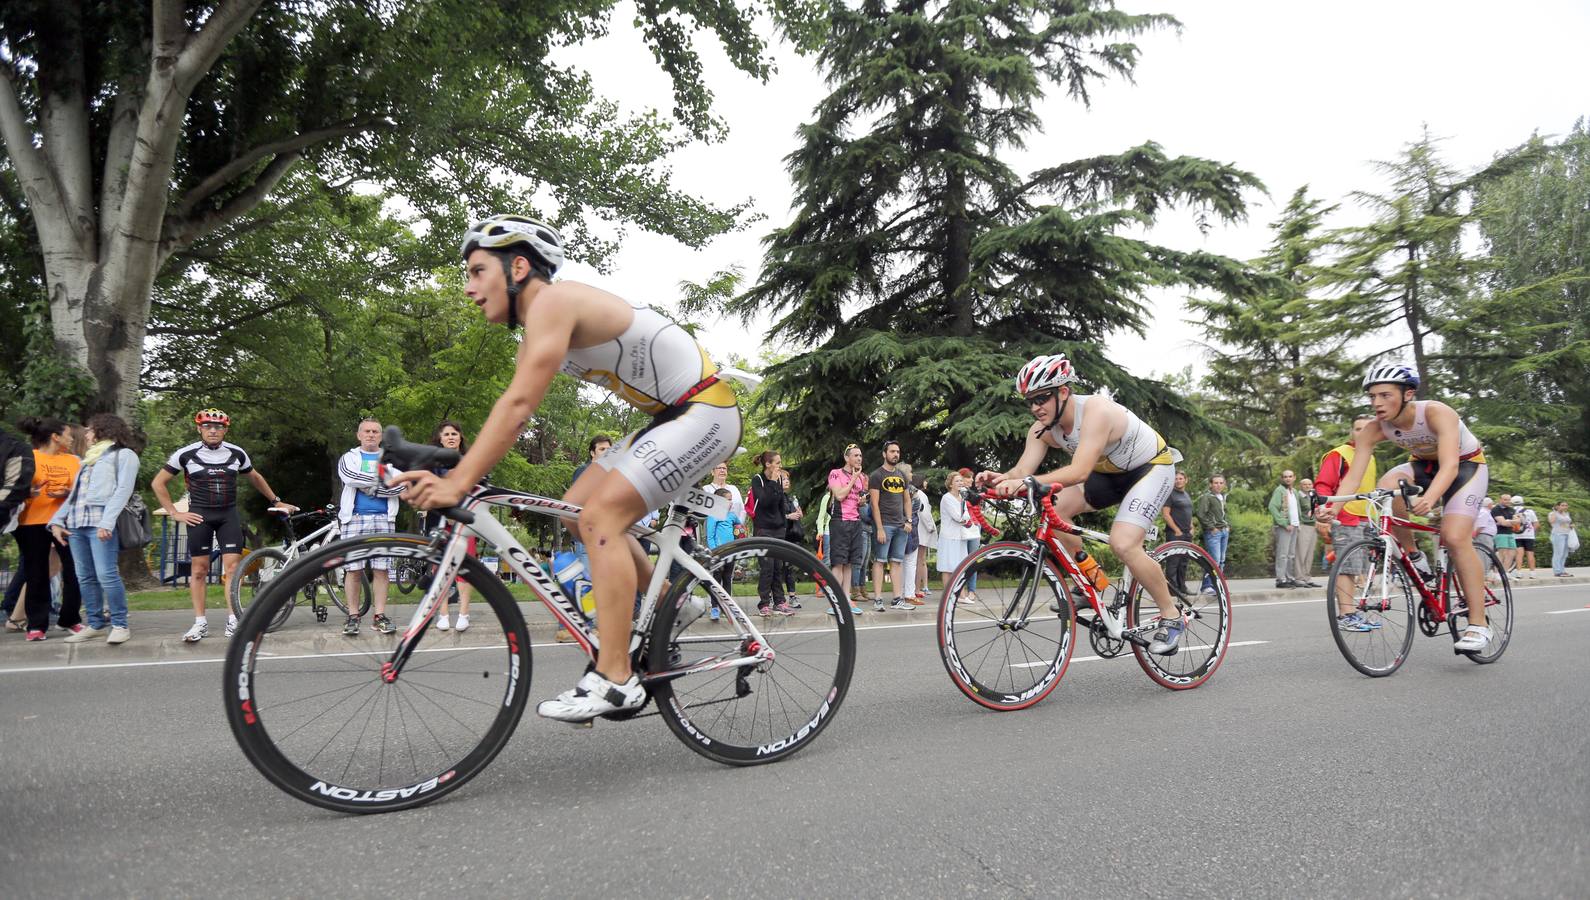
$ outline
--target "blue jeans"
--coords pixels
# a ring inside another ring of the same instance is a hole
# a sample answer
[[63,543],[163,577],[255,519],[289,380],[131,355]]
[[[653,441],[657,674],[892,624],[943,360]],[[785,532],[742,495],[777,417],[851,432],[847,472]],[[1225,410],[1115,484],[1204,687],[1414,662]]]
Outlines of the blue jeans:
[[[1230,539],[1230,530],[1229,528],[1222,530],[1206,530],[1203,536],[1204,547],[1223,573]],[[1213,588],[1212,578],[1206,575],[1200,588]]]
[[[881,542],[874,542],[874,562],[903,562],[905,558],[905,549],[909,535],[904,530],[904,525],[883,525],[885,539]],[[876,528],[872,534],[876,539]]]
[[1553,548],[1552,561],[1553,574],[1566,573],[1566,563],[1570,554],[1567,548],[1569,535],[1566,533],[1551,535],[1551,543]]
[[128,607],[126,589],[119,573],[118,562],[120,547],[115,529],[108,540],[100,540],[96,526],[82,526],[69,530],[69,542],[76,571],[88,626],[97,629],[106,628],[107,622],[105,607],[109,606],[109,625],[126,628],[128,624]]

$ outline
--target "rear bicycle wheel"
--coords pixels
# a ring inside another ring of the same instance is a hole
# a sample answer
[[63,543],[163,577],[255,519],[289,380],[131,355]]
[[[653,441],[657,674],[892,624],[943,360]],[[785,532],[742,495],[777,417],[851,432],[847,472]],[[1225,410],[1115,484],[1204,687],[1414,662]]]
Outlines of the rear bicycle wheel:
[[[1174,653],[1163,655],[1151,653],[1148,647],[1135,641],[1129,642],[1139,665],[1154,682],[1170,690],[1188,690],[1202,685],[1213,675],[1225,658],[1230,639],[1232,615],[1229,589],[1218,566],[1202,547],[1186,541],[1171,541],[1157,547],[1148,554],[1164,570],[1175,604],[1187,622]],[[1139,582],[1127,607],[1128,631],[1152,624],[1160,614],[1157,604]]]
[[[270,547],[255,550],[243,557],[234,570],[227,586],[227,597],[233,615],[241,619],[253,601],[287,565],[289,559],[280,548]],[[277,614],[268,626],[268,631],[275,631],[284,625],[296,605],[290,600],[281,605]]]
[[[1481,558],[1482,568],[1486,573],[1495,572],[1499,575],[1499,584],[1484,583],[1484,609],[1486,624],[1492,631],[1492,639],[1481,649],[1462,653],[1477,664],[1489,664],[1500,658],[1510,641],[1514,618],[1514,609],[1510,581],[1493,550],[1480,545],[1474,545]],[[1467,601],[1462,592],[1461,583],[1456,583],[1451,626],[1455,639],[1468,626]]]
[[986,545],[967,557],[955,571],[940,603],[937,632],[942,661],[953,683],[971,700],[988,709],[1004,711],[1022,710],[1039,702],[1058,685],[1074,649],[1075,606],[1069,598],[1063,574],[1050,559],[1040,569],[1035,549],[1027,543],[1000,542]]
[[[856,656],[854,623],[849,604],[829,568],[804,549],[781,539],[756,537],[734,540],[715,549],[706,567],[715,576],[731,573],[751,559],[790,567],[802,592],[809,586],[821,600],[795,617],[757,618],[757,626],[775,658],[755,666],[721,667],[648,683],[649,689],[667,726],[680,740],[705,757],[730,765],[755,765],[788,757],[806,746],[831,722],[848,689]],[[711,617],[712,595],[698,579],[687,575],[675,583],[660,605],[649,636],[647,670],[654,674],[744,658],[760,650],[732,621],[733,613],[725,608],[717,621]],[[754,581],[749,592],[730,576],[731,595],[755,598]]]
[[403,560],[397,564],[391,573],[391,579],[394,586],[403,594],[412,593],[419,584],[424,570],[421,565],[411,560]]
[[1415,630],[1415,619],[1418,596],[1397,558],[1387,558],[1384,542],[1378,538],[1354,542],[1338,550],[1327,587],[1326,608],[1333,639],[1344,658],[1355,670],[1369,677],[1385,677],[1395,672],[1408,657]]
[[[451,792],[479,773],[504,746],[527,706],[530,676],[530,638],[517,604],[502,583],[472,557],[465,560],[460,574],[479,591],[468,632],[437,633],[417,612],[401,636],[370,635],[328,642],[309,624],[272,631],[266,627],[298,591],[343,563],[347,556],[438,560],[442,552],[423,538],[394,535],[363,536],[326,545],[286,568],[251,604],[228,648],[224,665],[223,696],[229,727],[247,759],[271,782],[298,800],[329,809],[360,813],[389,811],[423,804]],[[415,642],[414,649],[394,676],[388,668],[400,638]]]

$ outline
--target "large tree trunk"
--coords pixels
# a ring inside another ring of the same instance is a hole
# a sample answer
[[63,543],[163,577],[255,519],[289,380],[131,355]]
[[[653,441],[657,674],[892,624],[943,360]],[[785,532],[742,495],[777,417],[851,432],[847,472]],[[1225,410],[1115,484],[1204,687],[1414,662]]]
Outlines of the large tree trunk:
[[[234,35],[242,28],[261,0],[237,0],[216,10],[194,33],[186,28],[184,5],[176,0],[154,0],[148,74],[131,74],[117,89],[102,146],[90,125],[85,61],[92,41],[84,32],[81,0],[67,0],[40,35],[40,67],[32,89],[37,91],[37,133],[24,112],[14,71],[0,72],[0,133],[35,220],[43,256],[53,335],[58,349],[92,376],[97,386],[89,411],[110,410],[128,417],[136,402],[154,276],[169,255],[260,198],[296,158],[279,158],[233,208],[195,217],[191,202],[176,221],[168,221],[171,181],[188,97]],[[91,169],[102,149],[104,166],[97,198]]]

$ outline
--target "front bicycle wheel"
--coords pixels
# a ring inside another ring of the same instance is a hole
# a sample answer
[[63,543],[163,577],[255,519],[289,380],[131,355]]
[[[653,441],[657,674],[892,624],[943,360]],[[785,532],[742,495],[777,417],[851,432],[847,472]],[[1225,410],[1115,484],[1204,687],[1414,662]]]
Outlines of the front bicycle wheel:
[[[326,593],[338,609],[345,615],[352,615],[346,596],[347,585],[344,568],[322,572],[315,586]],[[358,569],[358,585],[360,601],[357,617],[363,618],[371,609],[373,590],[372,570],[366,561],[365,567]]]
[[1387,557],[1384,540],[1376,538],[1354,542],[1337,551],[1337,558],[1331,569],[1326,598],[1327,613],[1333,638],[1344,658],[1356,671],[1371,677],[1385,677],[1395,672],[1407,658],[1414,637],[1417,595],[1397,557]]
[[1075,608],[1068,596],[1062,572],[1048,559],[1041,568],[1034,548],[1027,543],[1000,542],[986,545],[967,557],[957,568],[939,605],[938,636],[941,659],[953,683],[971,700],[991,710],[1009,711],[1027,708],[1042,700],[1057,686],[1072,656]]
[[[245,756],[265,777],[288,794],[313,805],[344,812],[367,813],[389,811],[424,804],[456,789],[480,772],[505,745],[528,703],[531,640],[517,604],[502,583],[473,558],[465,558],[461,574],[478,592],[468,632],[438,632],[428,626],[435,612],[421,617],[422,603],[399,636],[372,634],[330,641],[310,625],[289,626],[273,632],[266,627],[297,592],[351,558],[440,560],[441,550],[422,538],[391,534],[366,536],[330,543],[289,566],[252,602],[228,648],[224,666],[223,697],[229,725]],[[394,650],[409,640],[413,652],[400,661]]]
[[[282,570],[288,562],[286,554],[278,548],[271,547],[253,550],[241,560],[235,568],[227,585],[227,597],[233,615],[240,619],[254,599]],[[294,602],[283,603],[277,615],[268,626],[268,631],[275,631],[284,625],[294,608]]]
[[[1503,654],[1510,640],[1514,617],[1514,610],[1510,581],[1493,550],[1476,544],[1475,549],[1480,556],[1483,570],[1486,574],[1495,573],[1499,579],[1498,583],[1485,582],[1484,603],[1485,624],[1491,629],[1492,637],[1482,649],[1462,653],[1477,664],[1488,664],[1494,662]],[[1466,599],[1462,592],[1461,583],[1453,579],[1455,599],[1453,606],[1451,628],[1455,640],[1469,624]]]
[[[1173,653],[1163,655],[1152,653],[1146,642],[1130,641],[1133,653],[1144,672],[1160,686],[1173,690],[1188,690],[1202,685],[1213,675],[1225,658],[1230,639],[1232,615],[1229,589],[1218,566],[1202,547],[1186,541],[1172,541],[1160,545],[1149,553],[1165,574],[1173,601],[1187,623]],[[1160,611],[1150,594],[1139,582],[1127,607],[1128,633],[1150,635]]]
[[735,611],[723,608],[714,618],[712,593],[697,579],[687,575],[678,580],[660,604],[649,635],[647,671],[689,673],[648,683],[663,719],[678,738],[702,755],[728,765],[753,765],[785,758],[805,747],[828,725],[848,690],[855,659],[855,629],[850,607],[829,568],[800,546],[774,538],[744,538],[717,547],[706,566],[714,576],[728,581],[731,596],[755,599],[755,591],[735,582],[733,572],[750,560],[787,566],[795,577],[800,592],[814,592],[819,601],[795,616],[758,617],[757,628],[774,655],[772,660],[749,666],[732,665],[762,650],[747,630],[734,623]]

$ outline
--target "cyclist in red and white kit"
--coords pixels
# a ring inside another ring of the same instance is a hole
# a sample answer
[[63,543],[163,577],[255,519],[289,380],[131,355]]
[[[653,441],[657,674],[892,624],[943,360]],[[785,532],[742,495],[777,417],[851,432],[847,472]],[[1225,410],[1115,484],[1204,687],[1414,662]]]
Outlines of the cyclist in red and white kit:
[[[1120,504],[1110,530],[1110,548],[1155,600],[1161,614],[1161,625],[1148,649],[1158,655],[1174,654],[1185,626],[1163,569],[1144,551],[1144,540],[1174,486],[1176,453],[1152,427],[1106,396],[1074,394],[1070,385],[1079,379],[1065,355],[1047,355],[1030,360],[1016,376],[1016,389],[1023,395],[1037,421],[1028,431],[1024,450],[1016,465],[1006,473],[982,472],[977,477],[978,484],[991,484],[999,495],[1013,497],[1024,491],[1023,480],[1036,473],[1050,449],[1065,449],[1073,458],[1069,466],[1035,477],[1039,483],[1065,485],[1053,502],[1055,511],[1068,522],[1077,514]],[[1059,533],[1058,540],[1073,556],[1084,549],[1080,536]]]
[[563,498],[583,507],[577,529],[589,555],[592,589],[597,605],[599,644],[596,664],[572,689],[537,706],[539,715],[577,724],[644,704],[647,694],[632,670],[629,649],[637,582],[650,577],[651,563],[627,529],[687,487],[700,482],[738,447],[742,425],[736,397],[706,353],[688,332],[650,307],[641,307],[588,284],[551,280],[565,260],[560,236],[550,226],[521,216],[498,215],[471,226],[461,242],[467,277],[466,292],[492,323],[527,324],[510,385],[494,405],[473,446],[444,478],[429,472],[407,472],[396,480],[412,484],[404,496],[420,508],[454,507],[509,451],[559,372],[608,388],[632,406],[654,416],[648,425],[621,439],[588,467]]
[[[1361,430],[1355,440],[1355,456],[1341,484],[1356,485],[1368,469],[1375,445],[1387,440],[1409,451],[1412,459],[1388,471],[1380,480],[1379,487],[1393,490],[1403,482],[1417,483],[1424,491],[1408,507],[1400,497],[1393,502],[1396,515],[1430,516],[1438,501],[1442,504],[1441,537],[1465,598],[1484,598],[1484,568],[1472,542],[1473,522],[1480,513],[1488,485],[1488,471],[1482,446],[1451,407],[1438,401],[1415,399],[1420,378],[1409,366],[1395,364],[1371,366],[1362,383],[1380,427]],[[1469,603],[1468,625],[1454,647],[1458,651],[1482,650],[1491,639],[1483,603]],[[1408,528],[1392,528],[1398,541],[1423,572],[1429,572]],[[1338,503],[1331,506],[1333,515],[1342,504]]]

